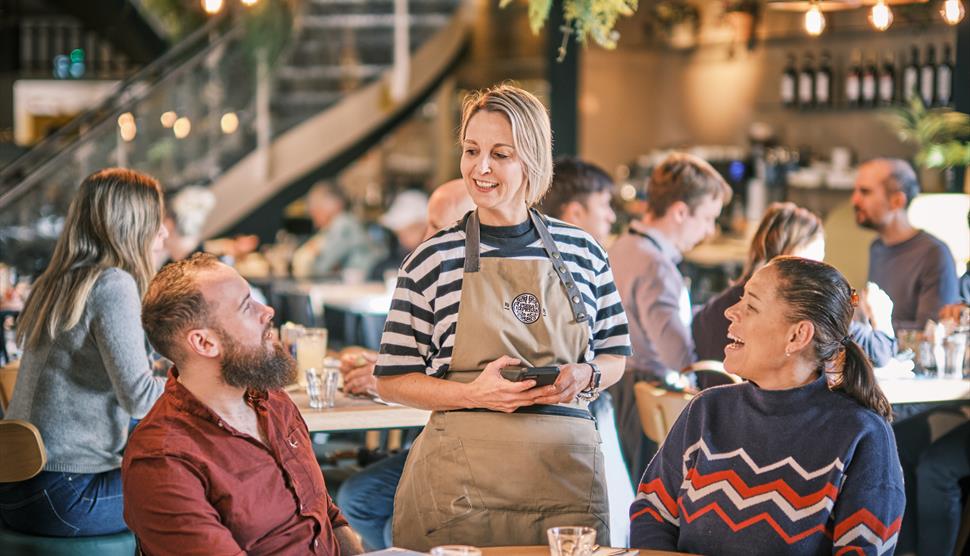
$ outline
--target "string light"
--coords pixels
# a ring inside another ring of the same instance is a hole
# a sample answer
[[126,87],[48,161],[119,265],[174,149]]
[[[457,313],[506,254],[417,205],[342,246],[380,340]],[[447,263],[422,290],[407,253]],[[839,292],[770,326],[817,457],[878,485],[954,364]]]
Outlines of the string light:
[[946,23],[950,25],[955,25],[962,21],[965,14],[965,9],[961,0],[945,0],[942,5],[940,12]]
[[179,117],[175,122],[172,129],[175,137],[179,139],[183,139],[188,136],[191,130],[191,124],[190,120],[186,117]]
[[161,115],[160,120],[161,124],[166,128],[171,128],[174,124],[178,117],[175,111],[166,111]]
[[826,22],[824,15],[816,2],[813,1],[811,6],[805,14],[804,24],[806,32],[812,36],[818,36],[825,30]]
[[885,0],[878,0],[876,4],[871,7],[868,20],[874,28],[879,31],[885,31],[890,27],[893,21],[893,14],[888,5],[886,5]]
[[220,122],[221,128],[224,134],[232,134],[238,129],[239,121],[238,116],[233,112],[228,112],[222,116]]
[[224,3],[223,0],[201,0],[202,7],[204,11],[208,14],[215,14],[221,11]]

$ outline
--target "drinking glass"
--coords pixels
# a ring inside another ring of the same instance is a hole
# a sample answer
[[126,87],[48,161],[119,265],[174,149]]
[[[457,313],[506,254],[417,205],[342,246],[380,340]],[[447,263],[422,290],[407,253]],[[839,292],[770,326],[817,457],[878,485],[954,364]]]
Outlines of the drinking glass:
[[961,332],[957,332],[947,337],[944,342],[945,354],[945,369],[943,375],[947,378],[963,378],[964,374],[964,367],[965,355],[967,347],[967,333]]
[[331,367],[323,367],[321,368],[310,368],[305,371],[306,381],[306,388],[309,400],[309,406],[314,409],[334,408],[338,382],[340,376],[339,369]]
[[481,551],[477,548],[473,546],[461,545],[445,545],[443,546],[433,547],[430,552],[430,556],[481,556]]
[[326,356],[327,338],[327,330],[323,328],[306,328],[302,336],[296,339],[296,343],[297,353],[296,357],[302,385],[306,386],[305,377],[306,370],[312,368],[322,368]]
[[588,527],[554,527],[547,530],[551,556],[591,556],[596,538],[596,531]]
[[305,330],[304,326],[290,322],[287,322],[282,325],[280,332],[280,339],[285,348],[290,352],[291,356],[296,357],[296,343],[299,337],[300,337],[304,334]]

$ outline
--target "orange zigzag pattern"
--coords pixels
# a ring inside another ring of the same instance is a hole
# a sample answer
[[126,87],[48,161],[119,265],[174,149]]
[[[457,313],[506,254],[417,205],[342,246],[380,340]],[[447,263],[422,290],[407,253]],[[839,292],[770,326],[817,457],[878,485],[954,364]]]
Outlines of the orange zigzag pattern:
[[861,523],[878,536],[885,542],[890,538],[900,529],[902,516],[899,517],[894,521],[888,525],[882,523],[879,519],[866,509],[862,508],[841,522],[835,525],[834,532],[834,536],[836,540]]
[[780,479],[760,485],[749,486],[732,470],[719,471],[705,475],[698,472],[695,468],[691,468],[687,475],[687,480],[697,489],[705,487],[720,481],[727,481],[736,492],[744,498],[755,496],[769,492],[775,491],[788,501],[795,509],[800,509],[814,505],[823,499],[828,498],[835,501],[839,490],[832,484],[828,483],[819,491],[805,495],[800,495],[785,482]]
[[679,512],[677,503],[669,494],[666,490],[660,478],[657,478],[645,484],[641,483],[638,488],[638,492],[645,494],[656,493],[665,507],[672,516],[679,517]]
[[795,535],[788,535],[775,520],[766,512],[754,516],[739,523],[734,522],[720,506],[717,502],[712,502],[691,515],[681,503],[684,518],[690,523],[707,513],[713,511],[720,517],[723,522],[731,528],[733,532],[737,532],[764,520],[788,545],[794,544],[813,534],[818,533],[829,535],[822,523]]

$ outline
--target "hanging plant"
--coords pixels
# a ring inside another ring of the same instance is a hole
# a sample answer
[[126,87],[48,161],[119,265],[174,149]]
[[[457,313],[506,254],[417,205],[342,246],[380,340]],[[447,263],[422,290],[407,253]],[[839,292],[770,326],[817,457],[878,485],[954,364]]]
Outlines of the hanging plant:
[[[628,17],[634,14],[638,6],[638,0],[563,0],[563,10],[564,24],[561,30],[563,34],[562,43],[559,49],[558,61],[562,61],[566,54],[569,36],[574,34],[576,42],[586,46],[590,37],[599,45],[608,49],[615,49],[620,34],[614,28],[618,19],[622,16]],[[528,0],[528,10],[530,26],[533,33],[538,34],[547,22],[553,0]],[[500,0],[500,7],[507,7],[513,0]]]

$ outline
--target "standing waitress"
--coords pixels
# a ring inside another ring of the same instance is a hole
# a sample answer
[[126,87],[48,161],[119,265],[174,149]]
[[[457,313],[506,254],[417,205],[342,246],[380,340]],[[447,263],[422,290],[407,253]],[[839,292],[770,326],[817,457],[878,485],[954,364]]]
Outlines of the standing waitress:
[[[548,189],[552,175],[551,130],[545,107],[530,93],[506,84],[469,96],[464,103],[460,135],[462,178],[478,209],[424,242],[402,265],[375,372],[380,394],[387,400],[435,411],[410,453],[394,500],[393,543],[416,551],[451,542],[483,546],[544,544],[547,527],[582,524],[597,529],[597,543],[609,543],[609,514],[599,433],[587,408],[589,401],[620,378],[630,347],[626,321],[606,255],[592,237],[577,228],[539,214],[530,208]],[[508,382],[499,372],[507,366],[551,366],[559,367],[559,376],[553,385],[537,387],[534,381]]]

